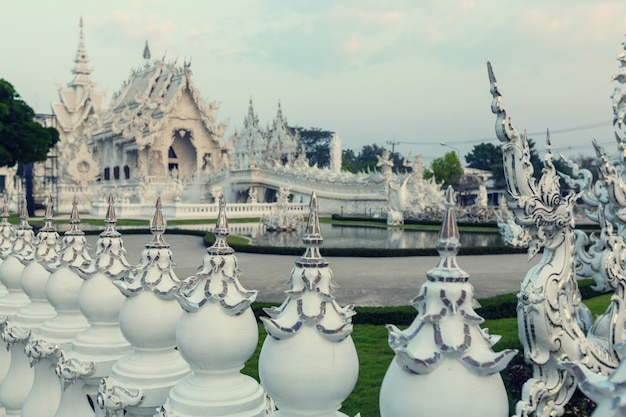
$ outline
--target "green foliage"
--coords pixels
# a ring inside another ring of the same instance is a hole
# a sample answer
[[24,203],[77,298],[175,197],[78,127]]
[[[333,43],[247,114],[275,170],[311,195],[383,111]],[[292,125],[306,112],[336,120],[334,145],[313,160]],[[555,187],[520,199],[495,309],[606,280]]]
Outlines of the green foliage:
[[443,189],[447,188],[449,185],[456,186],[463,175],[463,169],[460,161],[455,151],[448,152],[442,157],[434,159],[431,164],[430,170],[425,171],[424,178],[428,179],[434,176],[437,182],[443,182]]
[[315,127],[305,129],[301,127],[294,127],[293,130],[299,134],[299,143],[304,146],[307,158],[311,166],[316,165],[321,168],[330,166],[330,145],[334,132],[325,130]]
[[[386,149],[375,144],[363,146],[358,155],[352,149],[346,149],[342,151],[342,170],[355,173],[365,171],[377,171],[378,156],[382,156]],[[389,156],[394,165],[393,170],[401,173],[406,172],[407,168],[403,164],[403,157],[397,152],[389,152]]]
[[372,145],[364,145],[357,158],[357,160],[359,165],[358,170],[363,171],[370,169],[371,171],[375,171],[378,160],[377,156],[381,156],[386,149],[375,144]]
[[505,181],[503,165],[502,149],[501,148],[490,143],[480,143],[482,144],[475,145],[471,152],[464,156],[469,167],[489,171],[492,173],[492,179],[497,187],[501,187],[505,185]]
[[343,149],[342,152],[342,170],[350,172],[357,172],[358,168],[358,163],[357,156],[352,149]]
[[[501,147],[493,144],[484,142],[474,146],[471,152],[464,156],[469,167],[489,171],[493,174],[492,178],[496,187],[503,187],[505,184],[505,177],[503,163],[502,151]],[[535,142],[531,137],[528,140],[531,164],[532,164],[535,178],[540,178],[543,167],[543,161],[539,156],[535,146]]]
[[13,166],[17,163],[27,163],[44,161],[50,148],[58,142],[59,138],[58,131],[53,128],[45,128],[33,120],[35,112],[21,98],[10,83],[0,78],[0,166]]

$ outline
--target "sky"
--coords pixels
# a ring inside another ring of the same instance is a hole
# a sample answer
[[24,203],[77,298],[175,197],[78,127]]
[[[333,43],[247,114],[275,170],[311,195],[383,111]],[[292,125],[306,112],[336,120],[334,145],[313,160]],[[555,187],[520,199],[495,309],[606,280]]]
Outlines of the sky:
[[230,122],[225,139],[241,128],[251,98],[262,127],[273,122],[279,101],[290,125],[337,131],[344,147],[358,151],[364,146],[374,144],[408,155],[422,154],[426,163],[452,150],[464,156],[481,142],[496,143],[486,62],[491,60],[505,106],[517,129],[528,131],[542,154],[546,129],[550,129],[553,150],[572,156],[592,153],[591,140],[595,138],[611,152],[616,150],[612,124],[611,95],[615,86],[610,80],[618,67],[616,57],[626,39],[626,5],[625,1],[541,0],[445,0],[237,0],[219,1],[193,0],[112,0],[106,1],[60,0],[40,2],[16,1],[3,7],[3,23],[0,27],[0,73],[38,113],[50,113],[50,103],[58,101],[57,87],[70,83],[79,34],[79,18],[84,18],[84,39],[97,88],[106,91],[106,104],[134,69],[143,64],[143,48],[147,40],[153,57],[191,63],[195,84],[204,99],[220,103],[217,120]]

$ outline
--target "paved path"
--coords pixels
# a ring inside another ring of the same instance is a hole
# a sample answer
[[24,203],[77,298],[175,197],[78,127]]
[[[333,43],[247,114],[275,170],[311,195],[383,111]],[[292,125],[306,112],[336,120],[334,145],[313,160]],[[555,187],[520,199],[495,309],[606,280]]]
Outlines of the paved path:
[[[358,258],[352,257],[326,257],[334,274],[334,278],[339,286],[335,292],[338,302],[342,305],[354,303],[359,306],[387,306],[406,305],[418,292],[426,278],[426,272],[435,266],[439,258],[435,257]],[[474,285],[476,299],[500,294],[516,292],[528,269],[538,261],[534,260],[528,263],[526,254],[504,255],[461,256],[458,259],[459,266],[470,274],[470,282]],[[245,288],[258,290],[259,294],[256,300],[280,303],[285,297],[283,284],[288,281],[297,256],[271,255],[236,253],[241,273],[240,280]],[[165,239],[171,246],[174,261],[177,265],[176,274],[181,278],[194,274],[207,250],[201,238],[196,236],[166,234]],[[151,240],[151,235],[122,235],[127,252],[127,259],[132,265],[139,262],[144,245]],[[87,236],[94,252],[97,236]]]

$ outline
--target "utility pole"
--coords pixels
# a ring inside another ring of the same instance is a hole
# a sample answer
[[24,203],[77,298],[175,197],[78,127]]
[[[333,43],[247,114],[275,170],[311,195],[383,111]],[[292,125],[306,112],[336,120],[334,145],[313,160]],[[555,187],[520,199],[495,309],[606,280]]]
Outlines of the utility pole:
[[392,146],[392,155],[395,151],[395,145],[401,144],[400,143],[400,142],[393,140],[395,141],[388,141],[386,142],[387,144]]

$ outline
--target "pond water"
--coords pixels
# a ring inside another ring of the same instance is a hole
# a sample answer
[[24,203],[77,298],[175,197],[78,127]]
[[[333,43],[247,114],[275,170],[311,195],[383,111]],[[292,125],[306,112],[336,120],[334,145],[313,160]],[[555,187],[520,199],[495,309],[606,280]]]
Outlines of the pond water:
[[[321,230],[324,240],[323,247],[368,248],[406,249],[411,248],[434,248],[438,238],[438,231],[421,231],[388,227],[344,226],[320,223]],[[258,223],[234,223],[229,224],[231,234],[250,238],[250,244],[267,246],[288,247],[303,247],[302,236],[305,226],[304,222],[298,231],[277,233],[264,231],[262,225]],[[460,238],[462,247],[479,247],[503,245],[504,241],[499,233],[466,233],[460,232]],[[168,229],[174,228],[213,231],[215,227],[215,223],[205,224],[171,225]],[[81,230],[103,230],[103,225],[95,225],[81,224]],[[141,228],[146,229],[145,226],[127,226],[117,228],[124,234],[124,229]],[[68,224],[61,224],[58,227],[60,234],[70,228]]]
[[[435,248],[438,237],[438,231],[422,231],[394,228],[361,227],[349,226],[341,226],[321,223],[321,230],[324,240],[323,247],[349,247],[402,249],[413,248]],[[302,231],[281,233],[260,232],[251,238],[251,243],[259,245],[274,246],[283,246],[302,247]],[[461,233],[460,238],[462,247],[503,245],[504,241],[498,233]]]

